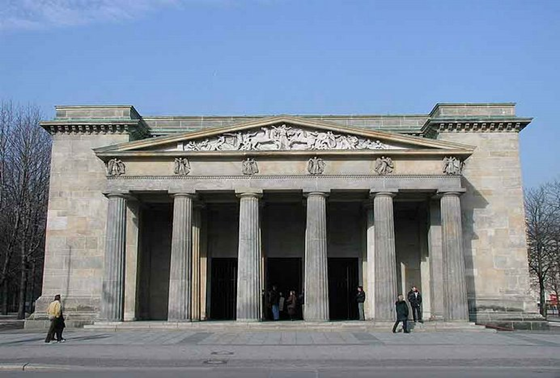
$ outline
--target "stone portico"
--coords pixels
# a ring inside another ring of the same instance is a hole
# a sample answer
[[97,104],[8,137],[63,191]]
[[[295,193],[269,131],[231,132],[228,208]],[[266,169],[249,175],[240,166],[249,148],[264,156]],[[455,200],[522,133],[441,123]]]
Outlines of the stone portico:
[[518,140],[518,134],[531,120],[515,116],[514,104],[437,104],[430,114],[401,116],[150,117],[142,117],[132,106],[59,106],[55,119],[41,124],[54,137],[43,294],[26,326],[44,325],[46,305],[57,292],[63,296],[68,322],[76,326],[101,321],[167,320],[173,322],[225,319],[256,323],[268,317],[264,294],[275,284],[287,296],[289,289],[305,295],[304,320],[312,322],[355,319],[357,315],[353,294],[357,285],[363,285],[366,292],[366,319],[382,322],[394,320],[394,299],[415,284],[423,292],[425,320],[538,327],[541,323],[534,299],[530,298]]

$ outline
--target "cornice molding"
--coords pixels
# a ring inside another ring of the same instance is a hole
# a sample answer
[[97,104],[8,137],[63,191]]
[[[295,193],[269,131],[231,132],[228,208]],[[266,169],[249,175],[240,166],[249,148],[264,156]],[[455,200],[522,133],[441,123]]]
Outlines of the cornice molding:
[[400,179],[425,179],[427,178],[451,180],[461,176],[426,174],[414,174],[368,175],[306,175],[255,175],[250,177],[243,175],[206,176],[193,176],[161,175],[138,175],[106,176],[107,180],[245,180],[250,181],[261,180],[284,179],[297,179],[312,180],[321,179],[325,180],[330,179]]
[[482,133],[486,132],[490,133],[501,132],[513,132],[518,133],[530,122],[487,121],[489,122],[457,122],[459,121],[444,122],[435,120],[430,123],[428,130],[439,133],[455,132],[460,133],[473,132]]
[[117,121],[95,122],[55,122],[41,122],[41,126],[52,135],[62,134],[63,135],[101,135],[124,134],[130,134],[132,140],[144,139],[150,136],[149,130],[143,122],[137,121]]

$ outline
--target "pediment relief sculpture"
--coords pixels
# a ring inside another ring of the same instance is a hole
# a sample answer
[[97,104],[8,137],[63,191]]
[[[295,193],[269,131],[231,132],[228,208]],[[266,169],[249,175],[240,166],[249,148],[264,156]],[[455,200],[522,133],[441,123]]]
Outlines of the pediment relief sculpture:
[[186,151],[240,151],[255,150],[259,151],[276,150],[365,150],[398,149],[402,148],[385,144],[378,140],[374,140],[354,135],[336,133],[331,131],[311,130],[283,124],[279,126],[263,127],[256,129],[227,133],[200,140],[192,140],[179,143],[179,149]]

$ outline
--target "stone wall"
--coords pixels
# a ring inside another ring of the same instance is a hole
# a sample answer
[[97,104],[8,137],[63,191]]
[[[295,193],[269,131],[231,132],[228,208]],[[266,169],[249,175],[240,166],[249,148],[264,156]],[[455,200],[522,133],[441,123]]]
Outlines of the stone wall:
[[461,197],[464,247],[470,312],[472,320],[486,323],[492,320],[499,319],[531,318],[537,310],[535,301],[529,295],[529,280],[524,213],[522,181],[519,154],[519,134],[514,132],[504,133],[472,132],[470,133],[440,133],[439,139],[476,146],[474,153],[466,162],[463,172],[463,184],[468,191]]
[[56,134],[53,140],[45,260],[42,295],[37,301],[35,314],[26,323],[26,327],[43,326],[46,319],[46,308],[56,293],[62,295],[68,325],[90,323],[98,313],[103,272],[107,200],[103,194],[106,184],[106,172],[104,163],[96,157],[92,148],[129,141],[127,134],[90,135]]

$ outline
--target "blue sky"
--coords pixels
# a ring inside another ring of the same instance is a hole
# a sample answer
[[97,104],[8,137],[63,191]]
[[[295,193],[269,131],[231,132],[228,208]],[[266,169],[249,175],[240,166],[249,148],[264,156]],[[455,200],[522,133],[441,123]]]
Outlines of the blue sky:
[[518,116],[534,117],[533,123],[521,133],[521,149],[525,187],[532,187],[560,177],[558,142],[560,135],[557,110],[560,104],[560,1],[473,0],[469,1],[444,1],[214,0],[0,0],[0,98],[39,104],[48,119],[53,116],[53,106],[59,104],[133,104],[143,115],[346,114],[401,114],[428,113],[437,102],[516,102]]

